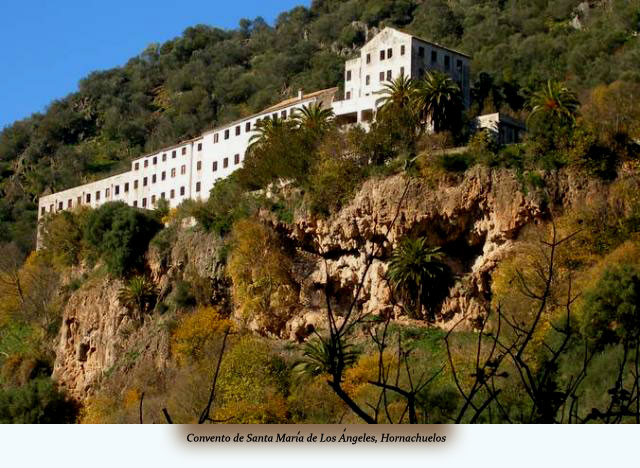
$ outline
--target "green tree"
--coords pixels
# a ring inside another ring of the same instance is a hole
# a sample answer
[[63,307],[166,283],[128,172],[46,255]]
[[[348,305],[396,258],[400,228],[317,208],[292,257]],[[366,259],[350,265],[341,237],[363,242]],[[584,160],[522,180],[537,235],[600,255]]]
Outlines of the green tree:
[[125,285],[121,287],[118,293],[118,300],[120,304],[130,310],[136,311],[142,317],[155,303],[157,295],[157,291],[153,283],[144,276],[137,275],[127,281]]
[[428,320],[435,320],[433,308],[446,293],[451,279],[450,271],[444,261],[444,257],[439,247],[433,248],[429,247],[425,238],[407,239],[402,241],[392,254],[389,263],[388,278],[396,290],[400,291],[412,304],[407,311],[413,318],[422,318],[422,310],[425,305],[428,309]]
[[147,249],[149,242],[158,231],[162,228],[162,224],[151,214],[131,207],[122,202],[111,202],[103,205],[89,214],[84,232],[84,238],[95,257],[102,258],[110,273],[117,276],[122,276],[143,267],[143,256]]
[[552,80],[548,80],[545,86],[533,93],[529,100],[528,104],[531,111],[529,115],[529,120],[539,115],[544,119],[550,119],[562,123],[575,121],[575,117],[579,106],[579,102],[575,94],[567,87],[563,84]]
[[305,105],[295,113],[294,120],[299,128],[317,135],[321,135],[332,128],[334,115],[332,108],[323,108],[321,104],[314,103],[309,106]]
[[414,92],[416,110],[423,126],[431,124],[435,132],[449,130],[454,132],[459,129],[463,107],[462,94],[460,88],[451,77],[444,73],[437,71],[431,71],[426,73],[424,79],[417,82],[415,94]]

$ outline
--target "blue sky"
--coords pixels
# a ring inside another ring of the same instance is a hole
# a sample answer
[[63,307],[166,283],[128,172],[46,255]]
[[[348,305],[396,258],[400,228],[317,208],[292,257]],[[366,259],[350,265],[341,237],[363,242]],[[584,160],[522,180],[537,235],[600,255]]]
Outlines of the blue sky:
[[79,80],[92,71],[106,69],[121,65],[142,51],[150,43],[163,42],[181,34],[185,28],[198,24],[206,24],[223,28],[235,28],[241,18],[263,17],[271,24],[279,13],[298,5],[310,6],[310,0],[240,0],[232,1],[180,0],[176,1],[154,0],[0,0],[0,129],[35,112],[43,111],[52,100],[61,98],[76,90]]

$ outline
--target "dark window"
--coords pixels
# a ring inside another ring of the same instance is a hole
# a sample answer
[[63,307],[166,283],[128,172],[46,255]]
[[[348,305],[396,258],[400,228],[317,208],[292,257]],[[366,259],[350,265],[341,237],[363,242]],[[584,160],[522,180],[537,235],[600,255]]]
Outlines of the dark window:
[[181,168],[181,175],[187,174],[186,173],[186,165],[182,165]]
[[346,93],[346,100],[352,99],[351,98],[351,93],[352,92],[348,91]]
[[401,67],[400,70],[400,76],[404,76],[405,73],[403,72],[405,71],[404,67]]
[[129,191],[129,183],[125,183],[124,186],[124,191],[125,193]]
[[273,112],[272,117],[274,120],[277,119],[278,115],[277,111],[276,113],[274,113]]
[[393,50],[394,49],[390,48],[387,51],[387,58],[392,58]]
[[418,56],[420,57],[424,57],[425,50],[424,47],[420,46],[418,49]]
[[148,160],[144,160],[144,167],[148,167],[149,160],[148,162]]
[[153,159],[153,165],[156,165],[157,163],[157,157],[154,156]]
[[405,45],[401,45],[400,52],[401,56],[405,55]]
[[176,168],[172,168],[171,171],[171,176],[172,178],[176,176]]
[[384,72],[380,72],[379,77],[379,81],[384,81],[385,75],[385,73]]
[[214,134],[214,143],[218,143],[219,137],[218,133]]
[[82,198],[83,197],[79,196],[77,198],[77,204],[78,206],[82,204]]
[[286,119],[287,115],[287,111],[286,110],[282,110],[284,111],[281,111],[281,117],[282,119]]
[[195,190],[196,192],[200,192],[201,188],[201,183],[199,182],[197,182],[195,186]]
[[148,178],[146,177],[144,177],[143,180],[143,186],[147,186],[148,182]]
[[152,177],[152,181],[151,179],[152,184],[156,183],[157,179],[157,178],[156,174],[153,174]]
[[154,205],[156,201],[156,196],[154,195],[152,195],[151,200],[152,205]]
[[161,180],[163,180],[163,182],[166,178],[166,171],[163,171],[161,174]]
[[223,168],[227,168],[229,164],[229,158],[224,158],[223,163]]
[[365,80],[366,85],[369,85],[370,83],[370,75],[366,75]]
[[46,208],[45,207],[41,207],[41,215],[44,215],[46,211]]
[[185,187],[183,186],[181,187],[180,188],[180,194],[182,197],[185,193]]
[[115,195],[119,195],[119,185],[117,185],[114,187],[114,191]]
[[142,201],[142,207],[146,207],[147,205],[147,198],[143,198]]
[[70,208],[72,208],[72,201],[70,198],[67,203],[67,207]]
[[202,162],[200,161],[198,161],[196,165],[196,169],[199,171],[201,170],[202,166]]
[[172,158],[173,158],[175,159],[177,154],[176,150],[173,150],[172,153]]
[[251,124],[250,122],[246,122],[245,127],[245,132],[249,132],[251,129]]
[[105,190],[105,198],[109,198],[110,194],[110,189],[108,188],[106,189]]
[[184,147],[182,149],[182,155],[186,155],[187,151],[187,149],[188,148]]
[[136,199],[133,203],[133,206],[136,207],[138,206],[138,203]]
[[214,161],[212,167],[212,171],[214,172],[218,170],[218,162],[216,161]]
[[160,195],[161,199],[165,199],[165,192],[162,192]]
[[133,187],[135,189],[139,188],[138,187],[138,180],[134,180]]
[[388,70],[386,74],[386,77],[387,81],[391,81],[392,79],[392,71],[390,70]]
[[96,201],[99,201],[100,199],[100,191],[96,191],[95,197]]
[[225,130],[224,134],[224,138],[225,140],[229,139],[229,129],[228,129],[226,130]]
[[437,51],[433,50],[431,52],[431,63],[433,64],[437,63],[438,58],[437,57]]
[[62,210],[63,208],[63,202],[59,202],[58,207],[59,210]]
[[170,197],[172,200],[175,196],[175,191],[176,190],[172,189],[170,191]]
[[385,50],[380,50],[380,61],[385,60]]
[[234,157],[234,164],[236,164],[236,165],[240,163],[240,156],[239,154],[235,154]]
[[368,65],[371,61],[371,56],[370,54],[366,54],[366,62]]
[[351,70],[348,70],[346,73],[346,81],[350,81],[351,79]]
[[163,162],[167,160],[167,156],[165,152],[164,154],[163,152],[162,159]]
[[137,161],[134,165],[134,170],[139,170],[139,164]]
[[197,151],[202,151],[202,143],[198,143],[197,147]]
[[237,136],[241,134],[241,125],[240,127],[239,125],[235,127],[235,135]]
[[446,55],[445,54],[444,61],[444,65],[446,71],[450,70],[450,56]]
[[[51,212],[53,212],[54,208],[54,206],[55,205],[51,204],[49,210]],[[88,201],[90,200],[90,195],[87,195]]]

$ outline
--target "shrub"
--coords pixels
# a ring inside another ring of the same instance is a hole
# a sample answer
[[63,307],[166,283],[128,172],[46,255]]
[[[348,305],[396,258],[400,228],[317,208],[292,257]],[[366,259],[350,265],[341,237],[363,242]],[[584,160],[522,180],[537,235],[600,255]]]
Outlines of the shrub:
[[23,386],[0,389],[0,423],[7,424],[31,424],[74,423],[78,408],[64,396],[55,386],[52,380],[46,376],[31,380]]
[[231,322],[223,317],[216,308],[210,307],[200,307],[194,312],[187,315],[180,320],[173,333],[172,340],[172,351],[180,363],[189,360],[199,360],[205,357],[209,351],[209,349],[214,342],[224,331],[232,326]]
[[135,276],[128,281],[120,290],[118,294],[118,299],[121,304],[128,309],[137,311],[141,316],[152,308],[156,300],[157,292],[154,284],[144,276]]
[[45,218],[41,230],[41,240],[44,251],[51,255],[54,262],[65,266],[76,265],[80,260],[82,256],[83,244],[83,232],[87,217],[87,209],[83,209],[72,212],[70,211],[63,211],[51,216]]
[[633,343],[640,339],[640,271],[638,267],[627,264],[623,264],[606,269],[599,281],[589,290],[585,292],[582,331],[596,346],[602,347],[609,344],[626,343]]
[[305,197],[309,210],[313,213],[326,216],[340,209],[361,183],[363,176],[363,171],[353,160],[336,157],[319,160],[315,165],[310,175]]
[[248,321],[256,320],[263,329],[275,333],[279,332],[297,304],[297,295],[296,286],[291,276],[292,262],[290,258],[285,252],[276,234],[270,229],[255,220],[248,219],[235,222],[232,233],[232,250],[227,269],[233,283],[233,297],[240,316]]
[[153,216],[143,211],[130,207],[122,202],[111,202],[103,205],[89,214],[84,232],[84,238],[95,256],[103,259],[108,270],[112,275],[123,276],[142,267],[143,255],[146,251],[150,240],[162,228],[162,224]]

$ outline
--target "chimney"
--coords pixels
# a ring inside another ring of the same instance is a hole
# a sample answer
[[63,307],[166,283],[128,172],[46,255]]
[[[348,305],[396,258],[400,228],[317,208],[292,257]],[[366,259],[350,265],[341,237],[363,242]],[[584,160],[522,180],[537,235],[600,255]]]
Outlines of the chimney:
[[303,91],[304,90],[300,89],[298,91],[298,98],[300,101],[303,97]]

